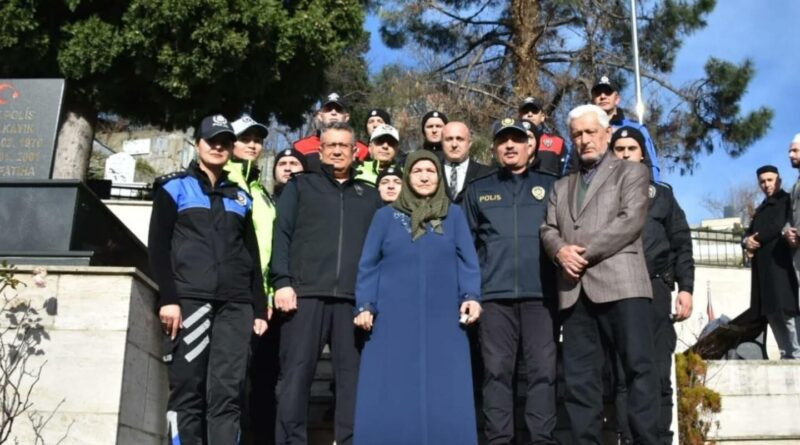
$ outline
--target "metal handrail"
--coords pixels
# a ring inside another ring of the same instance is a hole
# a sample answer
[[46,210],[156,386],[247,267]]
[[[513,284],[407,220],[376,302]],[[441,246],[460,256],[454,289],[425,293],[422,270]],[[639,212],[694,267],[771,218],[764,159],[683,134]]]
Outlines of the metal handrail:
[[745,256],[741,244],[743,230],[718,230],[703,228],[695,228],[691,230],[694,261],[696,265],[707,266],[730,267],[742,268],[743,267],[749,267],[749,259]]

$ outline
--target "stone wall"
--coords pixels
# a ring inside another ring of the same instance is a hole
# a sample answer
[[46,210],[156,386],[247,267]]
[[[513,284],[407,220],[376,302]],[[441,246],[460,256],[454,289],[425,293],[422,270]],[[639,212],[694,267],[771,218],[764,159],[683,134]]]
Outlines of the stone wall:
[[718,422],[719,428],[712,429],[710,439],[722,442],[731,442],[737,445],[754,444],[762,444],[769,440],[770,445],[800,443],[800,423],[797,418],[800,413],[800,364],[796,361],[771,361],[711,361],[708,371],[707,386],[719,392],[722,397],[721,412],[711,419]]
[[[17,276],[25,285],[18,288],[18,299],[29,299],[34,307],[40,308],[45,300],[55,297],[58,307],[53,315],[44,314],[43,324],[51,339],[42,342],[45,355],[35,358],[34,365],[46,361],[31,396],[34,411],[46,415],[56,410],[44,433],[45,443],[54,443],[69,430],[63,445],[164,444],[166,429],[164,411],[166,406],[167,384],[166,366],[161,362],[161,341],[155,309],[155,285],[134,268],[94,267],[49,267],[42,287],[35,285],[31,266],[19,266]],[[12,438],[23,444],[34,444],[30,426],[23,417],[14,427]]]

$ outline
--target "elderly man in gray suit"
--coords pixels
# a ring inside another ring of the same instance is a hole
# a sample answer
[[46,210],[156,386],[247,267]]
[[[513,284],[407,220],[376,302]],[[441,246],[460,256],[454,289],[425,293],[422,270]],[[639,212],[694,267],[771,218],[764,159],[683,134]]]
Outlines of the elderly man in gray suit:
[[606,155],[611,133],[607,114],[596,105],[582,105],[569,112],[570,137],[580,158],[580,169],[556,182],[549,199],[547,218],[541,228],[541,238],[546,252],[560,268],[558,290],[563,329],[563,357],[565,384],[565,402],[575,444],[602,444],[602,374],[605,347],[612,347],[620,353],[629,390],[628,405],[629,420],[635,444],[655,444],[658,407],[651,314],[652,289],[643,253],[641,233],[647,217],[649,173],[644,164],[627,162]]

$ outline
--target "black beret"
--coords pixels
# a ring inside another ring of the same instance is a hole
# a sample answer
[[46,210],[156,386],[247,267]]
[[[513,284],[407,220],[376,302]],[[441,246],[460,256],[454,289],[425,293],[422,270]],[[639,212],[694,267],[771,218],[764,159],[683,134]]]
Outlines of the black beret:
[[294,157],[300,162],[304,169],[304,170],[308,170],[308,165],[306,156],[301,152],[293,148],[288,148],[278,152],[275,157],[274,164],[274,168],[276,168],[278,163],[281,158],[289,156]]
[[367,121],[372,117],[376,116],[381,117],[385,124],[391,125],[391,115],[385,110],[377,108],[369,110],[366,117],[365,122],[365,127]]
[[542,135],[542,132],[540,128],[532,122],[526,119],[521,120],[522,125],[527,131],[531,131],[535,136],[537,143],[537,147]]
[[376,179],[376,185],[379,184],[383,177],[390,176],[396,176],[402,179],[403,175],[402,171],[400,167],[396,165],[390,165],[385,168],[381,170]]
[[772,173],[779,174],[778,169],[778,168],[772,165],[765,165],[759,168],[758,168],[756,172],[757,176],[759,176],[764,173]]
[[431,118],[439,118],[446,124],[449,122],[445,114],[440,111],[429,111],[422,117],[421,124],[422,129],[424,134],[424,130],[427,119],[428,120]]
[[629,126],[624,126],[617,129],[612,135],[610,140],[609,147],[613,149],[615,143],[618,139],[625,138],[633,138],[638,143],[641,150],[642,150],[643,156],[646,156],[646,144],[644,135],[636,128]]

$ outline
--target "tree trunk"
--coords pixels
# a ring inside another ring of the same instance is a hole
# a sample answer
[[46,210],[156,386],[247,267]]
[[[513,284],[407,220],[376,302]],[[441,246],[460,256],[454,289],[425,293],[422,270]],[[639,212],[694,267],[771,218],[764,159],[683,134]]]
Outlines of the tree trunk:
[[82,181],[86,180],[93,143],[94,130],[97,114],[90,107],[67,103],[64,120],[58,134],[52,179],[78,179]]
[[539,2],[528,0],[511,0],[511,23],[513,36],[511,42],[514,62],[513,66],[514,82],[514,89],[518,97],[533,96],[543,101],[542,93],[539,82],[539,65],[536,46],[541,28],[539,24]]

